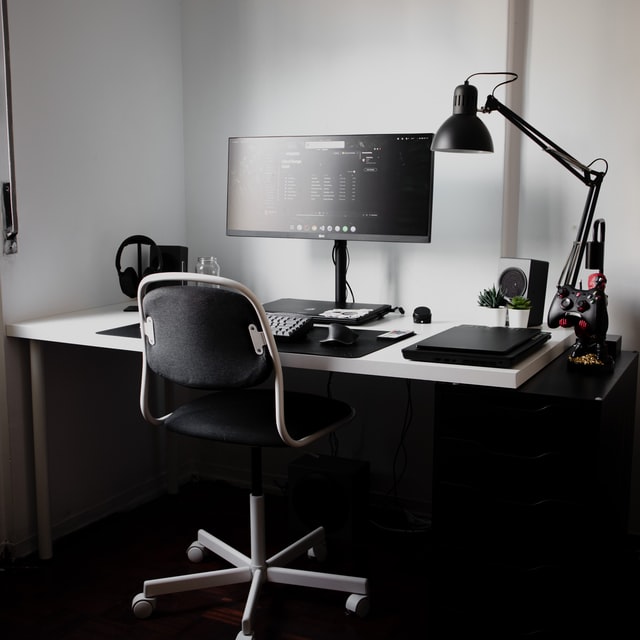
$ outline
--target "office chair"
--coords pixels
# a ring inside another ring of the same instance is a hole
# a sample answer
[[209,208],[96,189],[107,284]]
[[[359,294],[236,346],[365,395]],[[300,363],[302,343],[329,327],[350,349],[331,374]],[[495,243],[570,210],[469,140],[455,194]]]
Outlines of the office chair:
[[[284,566],[303,554],[319,557],[326,551],[323,527],[318,528],[271,557],[266,558],[264,504],[261,465],[263,447],[304,447],[353,420],[354,410],[344,402],[311,394],[285,391],[278,350],[262,305],[251,291],[241,283],[225,278],[188,273],[158,273],[144,277],[138,289],[138,307],[144,344],[140,404],[145,419],[153,425],[163,425],[172,432],[193,437],[242,445],[251,449],[250,558],[204,530],[198,531],[197,540],[188,547],[187,554],[190,561],[199,562],[211,551],[231,564],[232,568],[144,581],[143,592],[133,598],[132,611],[139,618],[149,617],[155,608],[157,597],[167,594],[240,583],[251,583],[237,640],[254,638],[254,610],[263,583],[268,582],[319,588],[348,593],[346,610],[363,617],[369,609],[368,584],[367,579],[289,568]],[[150,406],[151,372],[175,384],[202,391],[165,415],[156,417]]]

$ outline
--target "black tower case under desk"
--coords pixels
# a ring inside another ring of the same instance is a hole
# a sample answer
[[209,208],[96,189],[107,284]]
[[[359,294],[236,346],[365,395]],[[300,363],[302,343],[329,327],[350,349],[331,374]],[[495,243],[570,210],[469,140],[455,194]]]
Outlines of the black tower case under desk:
[[567,370],[566,356],[561,356],[516,391],[445,383],[436,384],[433,514],[433,533],[435,570],[432,584],[435,603],[433,620],[443,638],[466,632],[477,637],[480,630],[489,631],[494,638],[545,637],[580,637],[577,629],[594,631],[599,623],[609,633],[615,623],[616,589],[621,587],[625,564],[638,361],[637,352],[622,352],[612,374],[587,375]]

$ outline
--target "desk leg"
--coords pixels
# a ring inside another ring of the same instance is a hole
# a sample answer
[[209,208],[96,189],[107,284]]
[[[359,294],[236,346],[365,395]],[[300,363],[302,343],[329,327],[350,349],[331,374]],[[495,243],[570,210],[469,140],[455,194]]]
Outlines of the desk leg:
[[30,340],[30,347],[31,391],[32,401],[32,425],[34,444],[34,456],[37,520],[39,553],[40,559],[50,559],[52,555],[52,540],[47,445],[45,384],[44,365],[41,342],[36,340]]

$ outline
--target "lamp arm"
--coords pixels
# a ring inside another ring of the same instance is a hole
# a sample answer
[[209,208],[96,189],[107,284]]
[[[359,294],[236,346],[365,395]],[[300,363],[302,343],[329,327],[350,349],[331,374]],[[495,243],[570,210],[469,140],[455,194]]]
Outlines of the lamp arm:
[[590,188],[578,229],[576,240],[573,245],[566,264],[561,275],[560,280],[566,277],[565,283],[575,287],[579,276],[580,268],[584,255],[601,185],[606,172],[595,170],[579,161],[535,128],[493,96],[489,95],[485,104],[481,111],[487,113],[497,111],[582,182]]
[[580,162],[570,154],[535,128],[492,95],[489,95],[485,104],[481,111],[487,113],[498,111],[509,121],[581,181],[588,186],[604,177],[605,173],[600,171],[596,171]]

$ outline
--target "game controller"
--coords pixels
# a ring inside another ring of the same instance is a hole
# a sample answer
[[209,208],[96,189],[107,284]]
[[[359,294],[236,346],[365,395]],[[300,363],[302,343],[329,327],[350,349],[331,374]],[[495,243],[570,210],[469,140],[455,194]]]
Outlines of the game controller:
[[550,308],[548,316],[548,327],[553,328],[560,326],[565,327],[576,327],[586,334],[599,335],[605,335],[608,328],[607,297],[604,291],[606,280],[604,274],[598,274],[593,282],[594,286],[587,290],[577,289],[567,284],[559,285],[557,293]]
[[549,310],[547,323],[550,328],[563,327],[574,327],[577,339],[569,356],[570,363],[584,365],[594,365],[610,367],[612,362],[606,344],[606,336],[608,324],[607,297],[605,293],[606,277],[601,273],[591,275],[589,282],[590,288],[586,290],[577,289],[569,284],[559,285],[557,292]]

